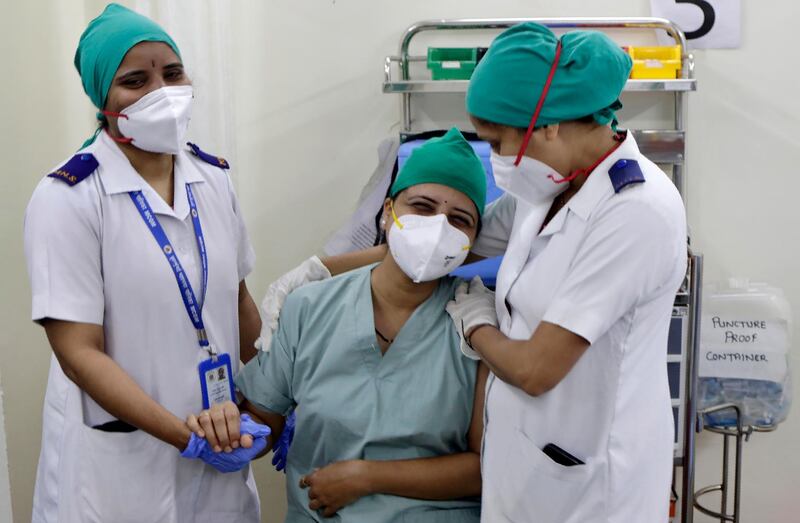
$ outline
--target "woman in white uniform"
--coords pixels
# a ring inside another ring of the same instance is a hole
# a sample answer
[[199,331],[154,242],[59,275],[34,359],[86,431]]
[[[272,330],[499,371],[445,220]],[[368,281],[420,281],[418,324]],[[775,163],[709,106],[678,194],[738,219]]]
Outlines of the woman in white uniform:
[[[24,237],[32,294],[32,318],[43,325],[58,363],[52,364],[45,403],[42,445],[33,510],[34,522],[248,522],[259,522],[259,504],[249,467],[242,465],[235,473],[224,474],[204,462],[180,457],[192,436],[183,419],[203,408],[203,396],[225,395],[225,381],[203,393],[198,366],[202,361],[216,363],[214,378],[238,369],[240,354],[246,360],[254,355],[253,342],[261,327],[258,312],[243,281],[254,265],[254,257],[224,160],[206,154],[183,141],[190,114],[192,89],[174,42],[154,22],[113,3],[84,31],[74,60],[86,91],[103,116],[98,133],[68,161],[43,178],[35,190],[27,210]],[[194,448],[209,463],[215,452]]]
[[524,523],[667,522],[672,465],[673,422],[665,363],[669,320],[674,297],[685,274],[687,257],[685,213],[679,193],[664,172],[640,153],[631,133],[617,132],[614,111],[621,107],[618,98],[630,73],[630,58],[602,33],[576,31],[557,38],[549,29],[533,23],[509,28],[495,40],[472,77],[467,96],[467,110],[480,137],[491,143],[494,178],[507,193],[487,210],[486,224],[472,251],[481,256],[505,255],[497,277],[496,297],[477,280],[457,293],[448,310],[463,332],[466,352],[483,359],[492,371],[487,385],[486,424],[483,452],[483,521]]

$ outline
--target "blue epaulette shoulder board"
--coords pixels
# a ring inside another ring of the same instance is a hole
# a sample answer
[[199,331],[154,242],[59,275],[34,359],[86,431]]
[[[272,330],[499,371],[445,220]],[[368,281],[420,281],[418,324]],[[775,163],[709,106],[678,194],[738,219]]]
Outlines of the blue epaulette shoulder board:
[[625,187],[632,184],[644,183],[646,180],[637,161],[630,159],[620,159],[608,171],[615,193],[619,193]]
[[70,186],[76,185],[91,175],[98,168],[99,163],[91,153],[81,153],[74,156],[65,164],[46,176],[58,179],[66,183]]
[[230,169],[229,163],[223,158],[212,155],[207,153],[203,151],[195,144],[186,142],[191,149],[194,155],[200,159],[214,166],[224,169]]

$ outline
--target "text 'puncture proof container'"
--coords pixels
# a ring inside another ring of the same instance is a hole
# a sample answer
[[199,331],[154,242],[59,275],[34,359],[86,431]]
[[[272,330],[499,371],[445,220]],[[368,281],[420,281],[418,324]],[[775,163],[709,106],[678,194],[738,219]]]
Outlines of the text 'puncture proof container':
[[[698,373],[698,397],[700,409],[726,403],[733,403],[741,406],[744,425],[776,425],[787,417],[791,402],[791,380],[788,359],[791,343],[791,308],[782,290],[765,284],[732,279],[727,286],[711,286],[704,291]],[[731,409],[708,415],[705,421],[714,425],[728,426],[736,424],[735,413]]]

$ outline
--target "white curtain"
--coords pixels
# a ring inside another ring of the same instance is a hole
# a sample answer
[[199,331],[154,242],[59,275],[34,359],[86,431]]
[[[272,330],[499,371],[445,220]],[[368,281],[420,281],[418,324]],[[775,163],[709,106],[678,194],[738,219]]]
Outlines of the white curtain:
[[159,23],[177,43],[188,73],[193,82],[195,97],[192,120],[189,131],[189,140],[209,152],[226,158],[236,166],[236,145],[233,98],[233,70],[231,58],[233,51],[231,32],[231,3],[224,0],[137,0],[133,2],[126,2],[127,6]]

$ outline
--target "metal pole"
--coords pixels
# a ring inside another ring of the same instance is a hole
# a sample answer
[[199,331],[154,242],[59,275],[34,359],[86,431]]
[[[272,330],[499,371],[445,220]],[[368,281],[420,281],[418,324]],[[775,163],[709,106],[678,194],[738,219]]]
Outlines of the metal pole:
[[685,395],[686,401],[684,421],[684,449],[681,506],[681,517],[683,523],[693,523],[694,508],[695,466],[695,442],[697,427],[697,374],[700,333],[700,317],[702,298],[703,256],[693,254],[690,258],[691,267],[690,272],[690,303],[688,352],[686,360],[687,365]]
[[[739,523],[740,519],[741,474],[743,443],[744,431],[742,417],[742,413],[737,407],[736,411],[737,419],[736,446],[734,481],[734,502],[733,523]],[[748,436],[751,428],[748,426]]]
[[[686,155],[684,150],[681,159],[682,164],[675,164],[673,167],[673,176],[674,182],[680,193],[684,202],[684,206],[688,209],[688,199],[685,172]],[[674,121],[675,129],[685,133],[684,102],[685,93],[679,92],[674,94]],[[684,149],[687,142],[684,136]]]
[[418,22],[408,27],[402,38],[399,52],[400,56],[407,56],[410,43],[416,34],[426,31],[443,30],[470,30],[505,29],[518,24],[528,22],[535,22],[555,29],[595,29],[599,28],[610,29],[635,28],[646,29],[661,29],[668,33],[682,49],[686,50],[686,39],[684,34],[677,26],[667,19],[652,17],[622,17],[618,18],[604,17],[567,17],[563,18],[520,18],[431,20]]
[[411,132],[411,99],[410,101],[411,93],[402,93],[401,98],[402,127],[405,132]]
[[729,453],[729,440],[730,436],[726,433],[723,437],[723,450],[722,471],[721,490],[720,523],[725,523],[728,521],[727,502],[728,497]]
[[[401,104],[402,122],[403,130],[407,132],[411,131],[411,96],[408,92],[401,95]],[[401,80],[409,80],[409,62],[408,47],[407,45],[401,50],[400,57]]]

